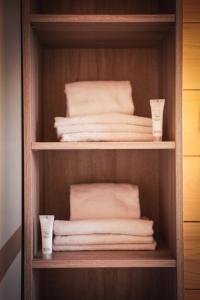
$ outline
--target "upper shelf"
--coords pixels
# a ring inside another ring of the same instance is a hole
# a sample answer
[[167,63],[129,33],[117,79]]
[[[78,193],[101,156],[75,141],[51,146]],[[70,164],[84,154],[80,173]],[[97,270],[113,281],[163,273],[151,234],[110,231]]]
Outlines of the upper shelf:
[[45,46],[61,46],[74,47],[79,46],[86,47],[91,45],[97,47],[104,47],[117,46],[121,47],[142,46],[154,46],[161,40],[162,40],[165,34],[172,26],[175,22],[175,14],[145,15],[40,15],[34,14],[30,16],[30,20],[32,27],[37,33],[39,38]]
[[159,149],[175,149],[175,142],[173,141],[165,141],[161,142],[36,142],[32,143],[32,150],[81,150],[94,149],[98,150],[99,149]]

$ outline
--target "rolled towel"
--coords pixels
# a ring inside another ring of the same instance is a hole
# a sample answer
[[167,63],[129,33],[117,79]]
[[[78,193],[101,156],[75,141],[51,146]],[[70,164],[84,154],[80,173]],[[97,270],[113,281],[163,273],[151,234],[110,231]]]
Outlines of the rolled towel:
[[76,116],[96,114],[115,112],[115,113],[134,114],[134,108],[132,96],[132,90],[131,85],[129,81],[83,81],[70,83],[65,84],[65,91],[67,99],[67,116]]
[[128,235],[108,234],[93,234],[89,235],[80,235],[60,236],[55,236],[54,241],[54,245],[93,245],[106,244],[104,245],[113,244],[146,244],[153,243],[153,240],[154,241],[152,236],[138,236]]
[[54,235],[75,235],[96,234],[124,234],[138,236],[153,236],[153,221],[140,219],[108,219],[102,220],[86,220],[70,221],[66,221],[58,220],[54,221]]
[[61,140],[59,141],[64,142],[88,142],[90,141],[95,142],[124,142],[149,141],[153,141],[153,138],[152,134],[148,134],[131,132],[82,132],[84,133],[79,133],[63,134]]
[[59,139],[63,134],[73,133],[92,132],[129,132],[142,133],[146,133],[151,134],[152,132],[152,127],[142,126],[136,125],[122,124],[118,123],[120,124],[96,124],[68,125],[63,125],[57,126],[57,135]]
[[97,250],[141,250],[139,251],[146,250],[155,250],[156,246],[156,242],[152,242],[154,243],[144,244],[113,244],[107,245],[109,244],[91,245],[53,245],[53,250],[56,251],[85,251],[92,250],[90,251]]
[[99,114],[86,116],[72,117],[55,117],[55,121],[54,126],[56,128],[59,126],[82,125],[95,124],[121,124],[134,125],[152,127],[152,119],[150,118],[142,117],[133,115],[129,115],[117,113],[110,113],[108,114]]
[[113,219],[118,218],[122,219],[131,218],[140,219],[140,212],[139,193],[138,186],[129,184],[109,183],[92,183],[90,184],[83,184],[71,185],[70,190],[70,219],[73,220],[96,219]]

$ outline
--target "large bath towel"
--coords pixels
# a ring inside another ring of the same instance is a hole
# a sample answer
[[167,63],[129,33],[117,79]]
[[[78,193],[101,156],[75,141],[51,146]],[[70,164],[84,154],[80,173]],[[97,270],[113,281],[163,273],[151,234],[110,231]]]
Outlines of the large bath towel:
[[141,236],[153,236],[153,221],[140,219],[108,219],[102,220],[86,220],[70,221],[54,220],[54,235],[75,235],[96,234],[123,234]]
[[119,219],[133,218],[137,219],[140,218],[140,212],[139,193],[138,186],[129,184],[121,183],[94,183],[90,184],[83,184],[71,185],[70,190],[70,220],[99,219],[114,219],[121,218]]
[[107,114],[99,114],[86,116],[74,117],[55,117],[55,121],[54,126],[56,128],[59,126],[63,126],[91,124],[121,124],[134,125],[152,127],[152,119],[150,118],[142,117],[133,115],[129,115],[117,113],[111,113]]
[[76,251],[99,250],[138,250],[142,251],[143,250],[155,250],[156,246],[156,242],[152,242],[154,243],[144,244],[113,244],[107,245],[109,244],[91,245],[53,245],[53,250],[56,251]]
[[125,132],[84,132],[82,133],[77,133],[63,134],[61,140],[61,142],[90,142],[88,141],[97,142],[130,142],[149,141],[153,141],[153,137],[152,134],[145,133]]
[[127,235],[107,234],[93,234],[89,235],[81,235],[61,236],[55,236],[54,241],[54,245],[93,245],[106,244],[104,245],[111,244],[144,244],[153,243],[153,240],[154,241],[152,236],[139,236]]
[[134,114],[134,108],[132,96],[132,90],[131,85],[129,81],[81,81],[79,82],[67,83],[65,86],[65,91],[67,99],[67,116],[76,116],[96,114],[115,112],[115,113]]
[[74,133],[93,132],[93,133],[98,132],[129,132],[142,133],[146,133],[151,134],[152,132],[152,127],[148,126],[143,126],[124,124],[119,124],[96,124],[68,125],[62,125],[57,127],[57,135],[59,139],[63,134]]

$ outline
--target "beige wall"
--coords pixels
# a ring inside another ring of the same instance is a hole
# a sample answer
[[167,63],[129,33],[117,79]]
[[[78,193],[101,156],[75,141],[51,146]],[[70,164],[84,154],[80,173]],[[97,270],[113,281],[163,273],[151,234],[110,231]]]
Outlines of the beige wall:
[[184,95],[184,167],[184,227],[185,261],[185,295],[186,300],[193,300],[200,299],[200,217],[200,0],[184,0],[184,65],[183,79]]
[[[22,189],[21,185],[22,179],[21,172],[22,170],[21,161],[21,56],[20,33],[20,0],[0,0],[0,251],[21,224],[22,198]],[[9,268],[0,284],[0,300],[16,300],[20,299],[20,281],[21,275],[20,254]],[[18,284],[14,284],[13,279],[15,279]]]

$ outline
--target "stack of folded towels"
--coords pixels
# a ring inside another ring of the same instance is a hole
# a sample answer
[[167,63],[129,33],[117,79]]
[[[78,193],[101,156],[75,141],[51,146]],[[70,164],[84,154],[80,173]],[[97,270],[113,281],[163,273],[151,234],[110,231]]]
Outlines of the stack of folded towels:
[[140,211],[139,192],[137,186],[129,184],[99,183],[85,184],[72,185],[70,189],[70,221],[55,220],[54,225],[54,232],[53,251],[70,251],[93,250],[155,250],[156,246],[153,236],[153,221],[141,218]]
[[66,117],[56,117],[55,120],[54,126],[57,132],[57,136],[60,141],[75,141],[79,142],[88,141],[152,141],[152,122],[151,118],[140,117],[134,115],[134,106],[132,96],[132,89],[129,81],[84,81],[80,82],[69,83],[65,85],[65,89],[67,110]]

